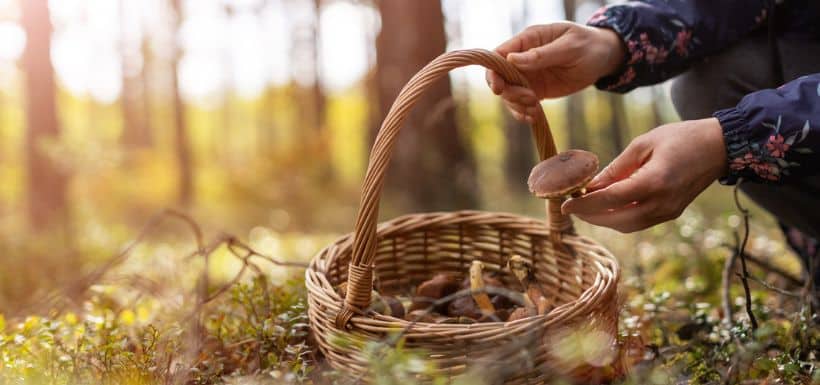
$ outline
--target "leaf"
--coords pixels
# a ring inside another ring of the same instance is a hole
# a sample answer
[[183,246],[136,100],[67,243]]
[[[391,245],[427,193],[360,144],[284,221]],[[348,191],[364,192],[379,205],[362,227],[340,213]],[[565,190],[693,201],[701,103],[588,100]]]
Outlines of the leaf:
[[778,115],[778,118],[776,126],[776,131],[778,134],[781,126],[782,120],[782,115]]
[[778,165],[782,168],[786,168],[790,166],[789,165],[788,162],[781,158],[776,158],[776,161]]
[[797,140],[797,144],[801,142],[806,138],[810,131],[810,125],[809,120],[806,120],[806,121],[802,129],[802,131],[801,136],[799,140]]
[[814,152],[809,148],[802,147],[800,148],[794,148],[791,150],[801,154],[810,154]]
[[795,134],[789,137],[785,140],[785,144],[789,145],[790,146],[794,144],[798,134]]
[[774,125],[775,124],[764,122],[762,122],[761,125],[768,128],[775,130],[778,128]]
[[819,97],[820,95],[820,83],[818,83],[817,89],[817,93]]

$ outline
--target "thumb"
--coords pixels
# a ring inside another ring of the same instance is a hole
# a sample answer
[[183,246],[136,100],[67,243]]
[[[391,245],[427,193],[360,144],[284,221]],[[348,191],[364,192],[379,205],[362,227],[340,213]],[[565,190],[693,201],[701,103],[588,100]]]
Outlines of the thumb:
[[594,177],[586,187],[587,191],[593,191],[602,189],[616,182],[627,178],[643,165],[650,156],[652,152],[651,146],[644,140],[640,138],[635,138],[637,139],[630,143],[624,151],[613,160],[613,161]]
[[543,69],[559,65],[567,60],[568,44],[570,38],[563,37],[541,46],[532,48],[523,52],[514,52],[507,55],[507,60],[521,70],[528,71]]

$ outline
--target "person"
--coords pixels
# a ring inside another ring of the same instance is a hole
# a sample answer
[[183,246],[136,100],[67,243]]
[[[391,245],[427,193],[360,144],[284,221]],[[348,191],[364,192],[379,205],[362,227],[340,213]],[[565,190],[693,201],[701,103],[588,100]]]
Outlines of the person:
[[[496,51],[526,74],[532,89],[510,85],[492,71],[487,72],[487,83],[517,119],[531,122],[540,99],[566,96],[593,84],[599,89],[623,93],[640,86],[655,84],[680,74],[671,87],[671,99],[683,121],[663,125],[635,138],[622,152],[591,181],[584,196],[568,200],[561,209],[591,223],[624,232],[635,232],[678,217],[690,202],[715,180],[727,185],[740,184],[739,189],[778,219],[789,243],[801,257],[806,267],[819,264],[818,243],[820,236],[820,35],[820,2],[804,0],[746,0],[704,1],[697,0],[641,0],[603,7],[584,25],[568,22],[532,26],[497,47]],[[820,267],[816,267],[813,281],[820,284]]]

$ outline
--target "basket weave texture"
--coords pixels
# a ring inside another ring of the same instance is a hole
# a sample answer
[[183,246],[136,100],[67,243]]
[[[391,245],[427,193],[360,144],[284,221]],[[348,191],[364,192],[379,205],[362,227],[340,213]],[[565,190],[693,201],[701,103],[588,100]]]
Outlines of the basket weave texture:
[[[437,374],[454,377],[475,369],[484,371],[490,383],[535,384],[548,383],[556,373],[578,377],[578,373],[597,372],[589,368],[612,364],[610,359],[579,355],[581,359],[562,357],[567,350],[555,349],[568,334],[578,330],[606,337],[600,341],[614,342],[617,331],[619,265],[611,253],[591,239],[575,234],[570,218],[560,213],[561,199],[547,201],[548,222],[506,213],[466,211],[411,214],[378,224],[378,208],[384,177],[396,137],[407,114],[426,88],[454,68],[477,64],[493,70],[510,83],[528,86],[525,77],[499,55],[483,50],[462,50],[443,54],[418,72],[401,91],[382,125],[371,153],[354,232],[338,239],[314,256],[306,273],[310,327],[320,349],[331,366],[368,382],[368,358],[361,348],[366,341],[385,341],[390,334],[401,333],[404,348],[419,352],[436,365]],[[512,255],[520,255],[532,264],[536,279],[553,305],[548,313],[514,321],[462,324],[413,322],[371,311],[369,307],[373,288],[384,295],[411,295],[417,285],[438,273],[451,273],[464,276],[473,260],[483,261],[486,272],[496,272],[509,288],[517,282],[504,266]],[[541,160],[556,155],[556,149],[546,118],[541,111],[531,128]],[[334,288],[347,281],[347,297],[342,297]]]

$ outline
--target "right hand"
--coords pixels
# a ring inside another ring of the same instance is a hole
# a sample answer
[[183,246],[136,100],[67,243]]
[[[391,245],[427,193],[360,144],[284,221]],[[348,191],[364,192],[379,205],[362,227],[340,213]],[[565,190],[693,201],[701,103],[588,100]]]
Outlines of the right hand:
[[499,75],[489,69],[486,74],[486,79],[493,92],[503,98],[505,104],[517,120],[531,122],[538,110],[537,104],[541,99],[565,96],[587,87],[602,77],[613,73],[618,70],[623,62],[626,51],[623,41],[613,30],[586,26],[569,22],[559,22],[550,24],[531,26],[496,48],[496,52],[503,56],[526,76],[532,89],[507,84]]

